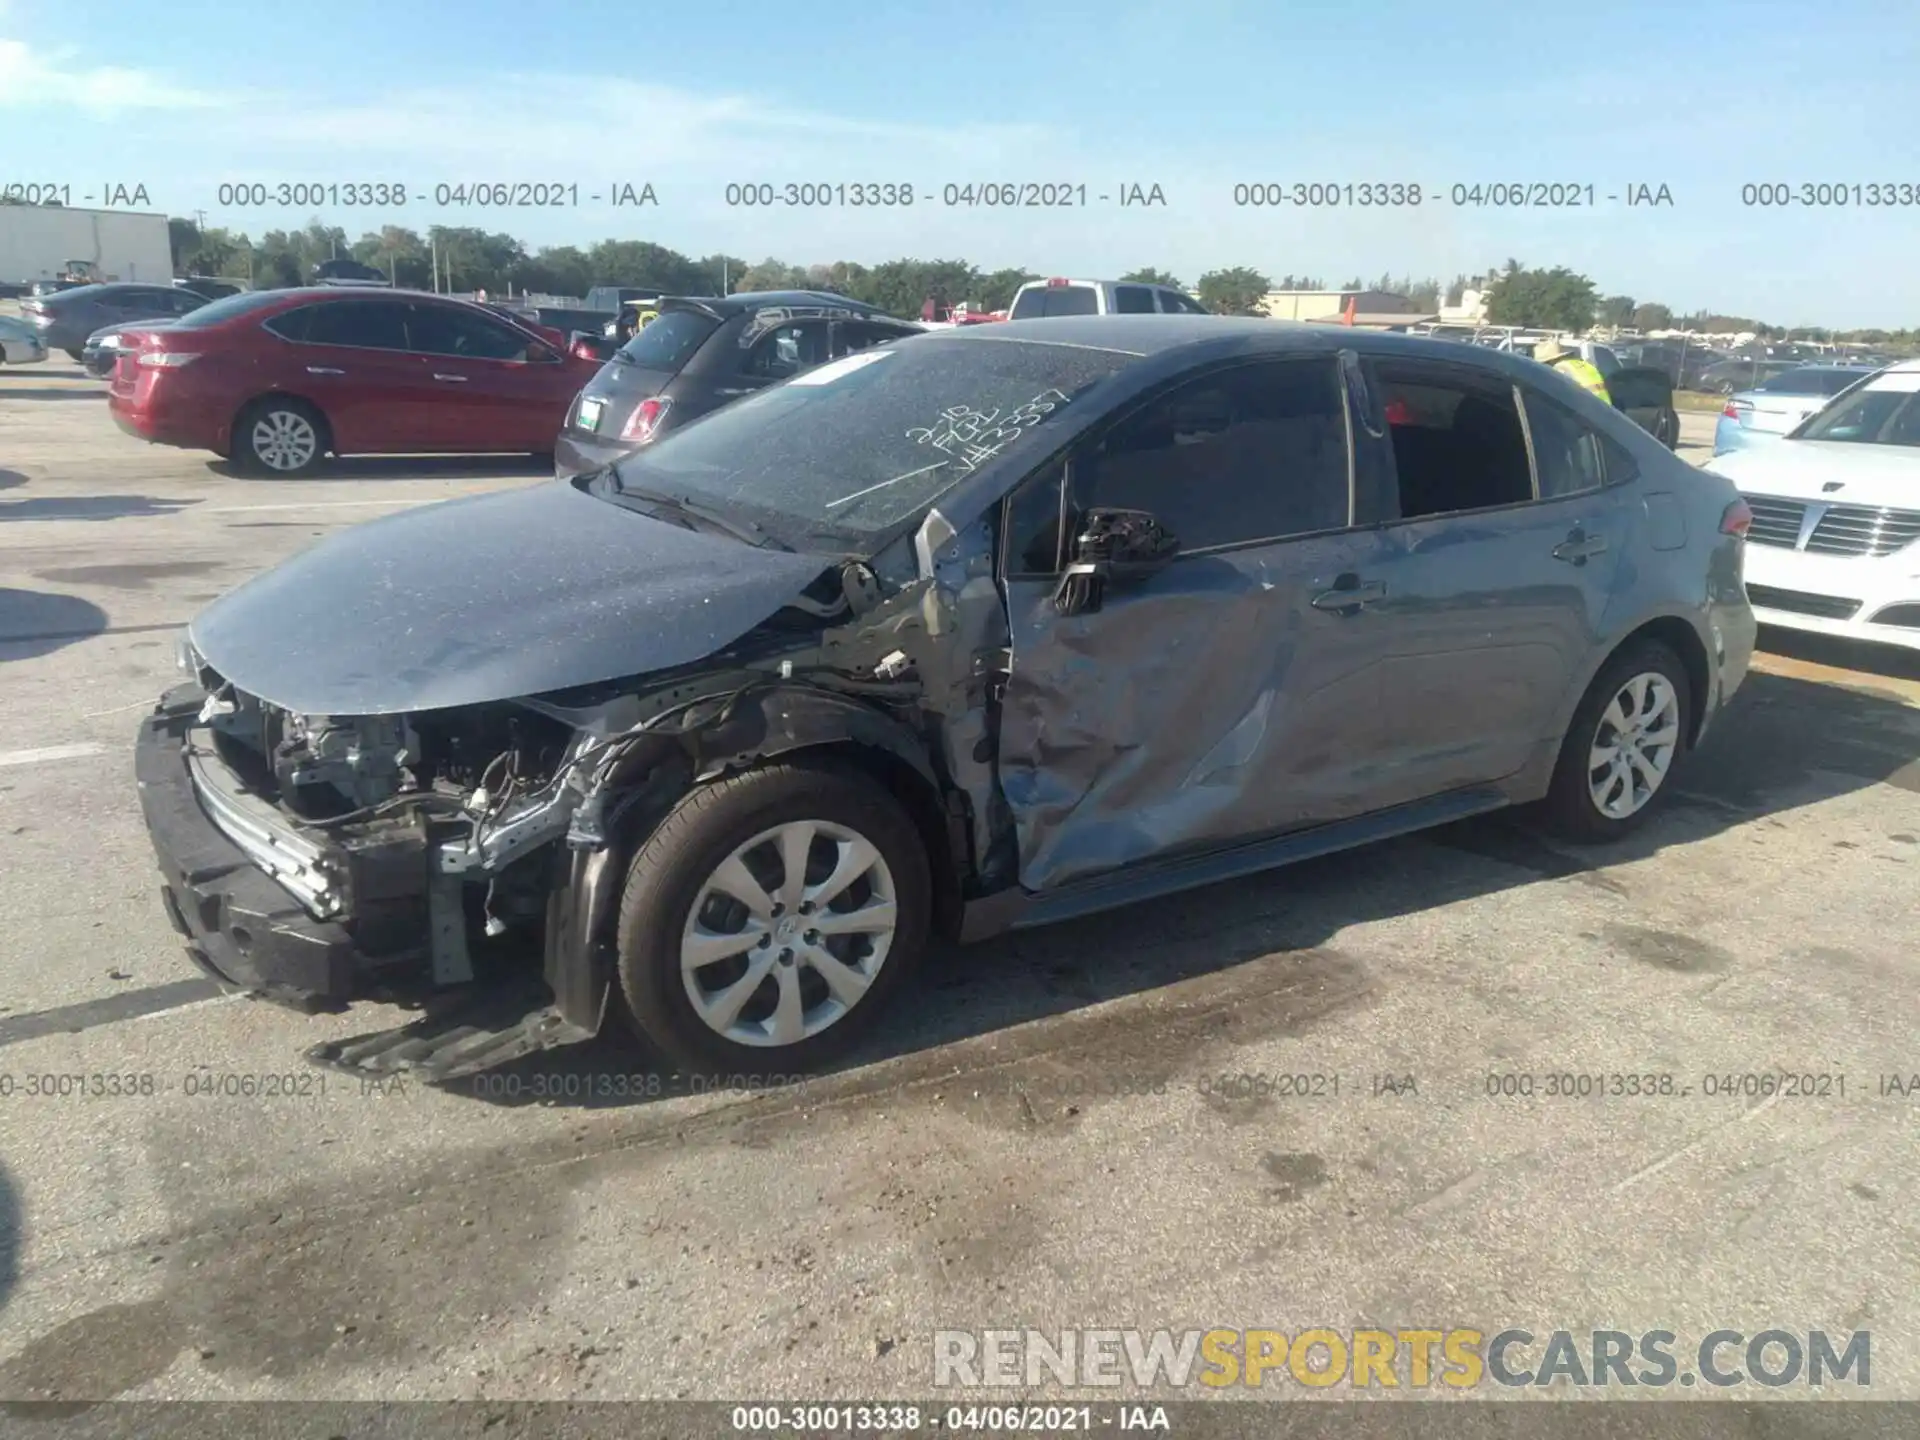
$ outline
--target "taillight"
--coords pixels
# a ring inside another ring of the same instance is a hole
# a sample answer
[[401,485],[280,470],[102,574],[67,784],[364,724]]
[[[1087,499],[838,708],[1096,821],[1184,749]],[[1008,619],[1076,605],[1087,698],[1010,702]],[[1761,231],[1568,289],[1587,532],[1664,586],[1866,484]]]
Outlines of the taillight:
[[168,351],[150,351],[141,352],[138,358],[138,365],[157,368],[179,368],[199,358],[199,353]]
[[641,443],[649,442],[655,435],[664,416],[670,408],[672,402],[668,399],[654,397],[642,401],[629,417],[624,426],[621,438],[626,441]]
[[1746,538],[1754,517],[1748,503],[1743,499],[1737,499],[1726,507],[1720,525],[1720,533]]
[[1046,283],[1048,288],[1060,288],[1068,286],[1070,282],[1068,278],[1062,277],[1053,277],[1048,279]]
[[1732,418],[1736,419],[1740,418],[1740,413],[1735,401],[1729,400],[1726,404],[1721,413],[1724,418]]

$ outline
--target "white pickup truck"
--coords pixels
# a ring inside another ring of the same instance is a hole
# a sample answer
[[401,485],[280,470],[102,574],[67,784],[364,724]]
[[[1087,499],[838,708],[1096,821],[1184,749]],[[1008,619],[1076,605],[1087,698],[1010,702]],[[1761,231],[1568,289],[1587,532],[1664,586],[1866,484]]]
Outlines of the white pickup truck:
[[1012,320],[1048,317],[1138,313],[1210,314],[1193,296],[1170,286],[1123,281],[1053,278],[1026,283],[1017,291],[1007,317]]

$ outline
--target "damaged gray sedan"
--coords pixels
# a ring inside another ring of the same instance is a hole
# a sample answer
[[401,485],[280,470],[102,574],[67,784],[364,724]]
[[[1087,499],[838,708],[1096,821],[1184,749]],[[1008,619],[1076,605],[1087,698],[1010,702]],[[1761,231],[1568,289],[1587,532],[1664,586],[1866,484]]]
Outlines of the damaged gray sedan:
[[428,1002],[425,1019],[314,1054],[333,1064],[446,1078],[623,1022],[679,1067],[788,1074],[825,1063],[881,1016],[930,943],[1058,921],[1527,801],[1574,837],[1607,841],[1642,823],[1672,789],[1670,774],[1744,677],[1755,633],[1741,582],[1747,510],[1729,483],[1686,465],[1624,417],[1540,366],[1444,343],[1266,321],[1118,316],[1004,324],[915,337],[852,355],[737,403],[592,476],[421,508],[339,533],[228,594],[194,620],[181,648],[188,679],[142,724],[137,771],[172,918],[199,966],[227,984],[312,1010],[372,997]]

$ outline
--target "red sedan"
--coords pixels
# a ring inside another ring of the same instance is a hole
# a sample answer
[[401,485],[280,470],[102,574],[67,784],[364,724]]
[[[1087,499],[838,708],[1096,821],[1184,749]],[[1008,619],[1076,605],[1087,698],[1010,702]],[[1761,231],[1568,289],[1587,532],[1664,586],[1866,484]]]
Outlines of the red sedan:
[[163,326],[123,331],[122,354],[111,377],[110,412],[123,430],[155,443],[212,451],[253,471],[283,476],[310,474],[328,454],[550,453],[576,393],[599,369],[599,361],[570,353],[558,333],[517,322],[478,305],[424,293],[318,287],[237,294]]

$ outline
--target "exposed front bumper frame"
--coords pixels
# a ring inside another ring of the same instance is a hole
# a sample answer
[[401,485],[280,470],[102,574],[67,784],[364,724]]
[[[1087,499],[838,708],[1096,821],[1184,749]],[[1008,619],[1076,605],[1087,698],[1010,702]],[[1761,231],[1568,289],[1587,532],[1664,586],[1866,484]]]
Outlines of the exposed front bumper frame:
[[143,812],[162,874],[164,907],[197,966],[221,983],[309,1011],[340,1008],[353,996],[361,959],[345,926],[312,916],[283,884],[262,871],[251,854],[215,824],[196,792],[185,742],[205,695],[195,685],[170,690],[154,713],[141,722],[134,763]]

